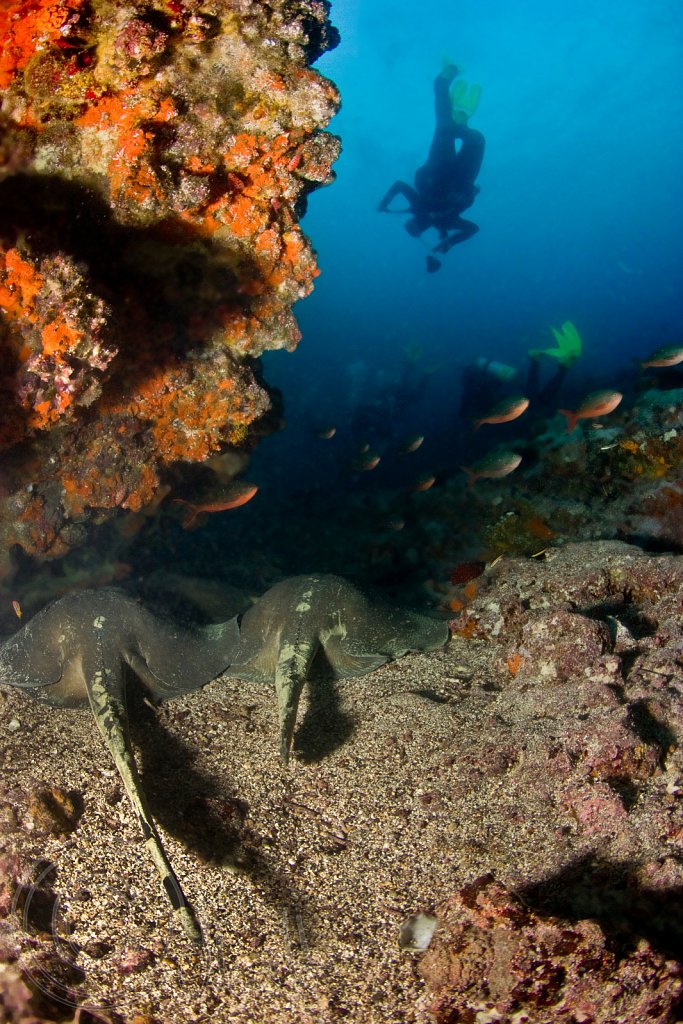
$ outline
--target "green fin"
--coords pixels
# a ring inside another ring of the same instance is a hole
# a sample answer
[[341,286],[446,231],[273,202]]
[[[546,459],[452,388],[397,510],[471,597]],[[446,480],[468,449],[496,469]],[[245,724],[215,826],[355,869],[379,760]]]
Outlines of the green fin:
[[451,88],[451,102],[454,120],[458,123],[467,123],[477,110],[482,92],[482,87],[477,83],[468,84],[464,79],[458,79]]
[[534,359],[544,355],[555,359],[564,366],[569,366],[580,357],[582,350],[581,338],[576,328],[571,321],[565,321],[559,330],[552,326],[551,330],[558,346],[554,348],[534,349],[528,351],[529,356]]

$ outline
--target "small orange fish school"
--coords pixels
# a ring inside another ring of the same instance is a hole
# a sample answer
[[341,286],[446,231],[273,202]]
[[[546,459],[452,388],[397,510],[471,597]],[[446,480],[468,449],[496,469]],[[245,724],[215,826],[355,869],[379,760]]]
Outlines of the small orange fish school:
[[413,453],[420,448],[424,440],[424,435],[412,435],[407,438],[398,449],[399,455],[405,455]]
[[[572,433],[580,421],[600,418],[613,412],[622,402],[623,394],[617,390],[606,388],[591,392],[584,397],[575,409],[561,408],[557,411],[566,418],[566,433]],[[522,458],[517,452],[495,449],[474,464],[459,467],[467,474],[467,488],[472,488],[478,479],[500,479],[512,472],[520,465]],[[523,395],[513,395],[499,401],[483,415],[472,419],[472,425],[475,431],[486,425],[498,425],[513,422],[523,415],[531,404],[529,398]],[[683,371],[683,344],[661,345],[639,364],[642,369],[667,369],[680,366]],[[529,352],[531,356],[546,354],[563,359],[568,349],[570,338],[555,350]],[[571,351],[572,360],[578,357],[580,345]],[[556,339],[559,333],[554,331]]]
[[354,468],[362,472],[366,472],[371,471],[379,465],[381,458],[378,454],[368,450],[360,454],[358,458],[354,464]]

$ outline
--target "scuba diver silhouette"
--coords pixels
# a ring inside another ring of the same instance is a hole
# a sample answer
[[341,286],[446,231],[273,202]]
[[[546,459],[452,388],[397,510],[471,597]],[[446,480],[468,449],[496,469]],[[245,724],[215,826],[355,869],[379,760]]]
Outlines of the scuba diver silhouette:
[[[461,213],[472,205],[480,189],[475,183],[484,155],[485,141],[482,133],[468,126],[467,121],[476,108],[481,90],[479,86],[468,87],[464,81],[458,82],[451,95],[448,89],[459,72],[455,65],[448,64],[434,81],[436,125],[427,161],[415,173],[415,188],[398,179],[391,187],[378,205],[378,212],[413,214],[404,227],[412,237],[418,237],[431,226],[438,231],[441,240],[430,252],[445,254],[454,246],[467,240],[479,230],[478,225],[462,217]],[[408,209],[389,210],[390,203],[400,194],[408,201]],[[441,267],[441,262],[430,254],[427,258],[427,272],[434,272]],[[457,139],[462,143],[456,148]]]

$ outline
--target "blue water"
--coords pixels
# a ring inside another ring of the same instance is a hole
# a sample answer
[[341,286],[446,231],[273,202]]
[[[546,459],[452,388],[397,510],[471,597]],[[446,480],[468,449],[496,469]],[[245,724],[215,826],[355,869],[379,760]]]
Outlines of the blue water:
[[[585,355],[567,383],[568,391],[618,384],[632,357],[643,357],[659,345],[683,341],[683,199],[680,185],[683,162],[683,77],[680,72],[683,43],[683,7],[667,0],[541,2],[472,4],[437,2],[412,3],[336,0],[331,18],[341,31],[341,45],[316,65],[339,86],[344,106],[329,128],[341,136],[343,147],[334,184],[311,195],[303,226],[318,252],[321,271],[313,295],[294,307],[303,335],[296,353],[265,356],[266,379],[284,391],[288,430],[262,444],[252,467],[264,486],[293,486],[294,479],[325,471],[329,457],[309,442],[316,424],[338,424],[340,447],[355,406],[377,390],[389,390],[406,371],[406,347],[420,346],[418,365],[430,378],[398,429],[419,430],[438,441],[441,461],[449,430],[455,431],[462,368],[480,355],[518,365],[523,390],[527,348],[552,345],[549,328],[570,318],[581,332]],[[463,77],[484,87],[481,102],[471,122],[487,139],[476,204],[465,215],[479,224],[480,233],[445,256],[439,273],[425,273],[426,244],[407,235],[402,217],[377,214],[376,205],[396,177],[410,181],[427,154],[433,129],[433,80],[445,56],[463,68]]]

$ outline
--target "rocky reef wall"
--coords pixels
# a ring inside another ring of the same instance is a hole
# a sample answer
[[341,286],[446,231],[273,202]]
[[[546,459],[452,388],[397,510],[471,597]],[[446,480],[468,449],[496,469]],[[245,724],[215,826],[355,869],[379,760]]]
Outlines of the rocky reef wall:
[[0,573],[8,571],[10,547],[17,544],[32,556],[56,557],[85,539],[87,522],[104,520],[116,509],[139,511],[161,499],[167,469],[250,444],[271,403],[255,360],[265,349],[294,348],[299,336],[291,305],[310,292],[317,268],[314,254],[299,225],[309,190],[331,181],[340,142],[322,130],[339,107],[338,92],[310,63],[338,42],[324,0],[146,0],[141,4],[79,0],[15,0],[0,7],[0,541]]

